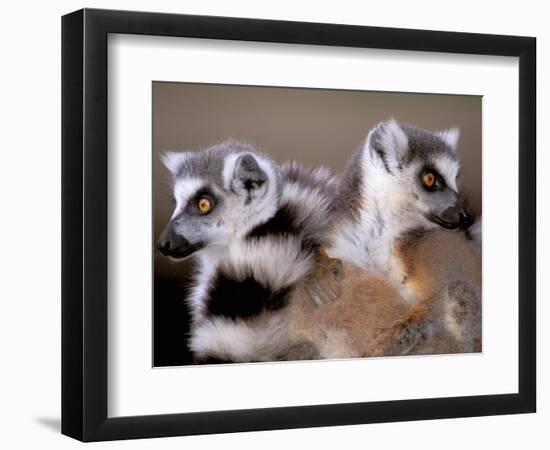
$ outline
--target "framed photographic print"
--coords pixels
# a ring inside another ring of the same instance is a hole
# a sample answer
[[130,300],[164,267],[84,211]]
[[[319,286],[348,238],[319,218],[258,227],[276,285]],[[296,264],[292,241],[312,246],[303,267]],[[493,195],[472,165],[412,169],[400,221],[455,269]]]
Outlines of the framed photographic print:
[[62,433],[86,441],[185,435],[534,412],[536,403],[535,290],[535,131],[535,38],[523,37],[86,9],[62,17],[62,162],[63,166]]

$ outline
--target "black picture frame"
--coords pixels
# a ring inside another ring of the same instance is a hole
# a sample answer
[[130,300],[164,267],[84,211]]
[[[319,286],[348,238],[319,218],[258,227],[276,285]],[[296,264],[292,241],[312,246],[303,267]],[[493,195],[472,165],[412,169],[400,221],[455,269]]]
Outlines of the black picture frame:
[[[536,38],[529,37],[429,31],[235,18],[84,9],[62,17],[62,433],[83,441],[91,441],[341,425],[536,412],[536,86]],[[510,56],[519,57],[519,293],[519,380],[518,393],[473,396],[271,408],[109,418],[107,414],[108,383],[107,378],[107,192],[107,38],[110,33],[201,38],[400,50]]]

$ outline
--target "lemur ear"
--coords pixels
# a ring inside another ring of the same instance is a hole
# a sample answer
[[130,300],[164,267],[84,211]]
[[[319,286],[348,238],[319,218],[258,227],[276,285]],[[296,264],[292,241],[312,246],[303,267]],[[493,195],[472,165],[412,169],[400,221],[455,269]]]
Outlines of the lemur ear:
[[161,161],[165,166],[173,175],[177,175],[182,166],[185,159],[189,156],[190,152],[164,152],[160,157]]
[[398,167],[408,151],[408,137],[398,123],[393,119],[380,123],[369,132],[366,145],[372,153],[379,158],[388,172],[391,172],[394,167]]
[[236,192],[248,192],[248,193],[262,189],[267,183],[268,179],[268,175],[261,167],[259,162],[253,154],[245,153],[237,156],[234,166],[233,175],[230,182],[231,189]]
[[449,128],[451,129],[436,132],[435,134],[441,139],[454,151],[456,151],[459,137],[460,135],[460,130],[456,127]]

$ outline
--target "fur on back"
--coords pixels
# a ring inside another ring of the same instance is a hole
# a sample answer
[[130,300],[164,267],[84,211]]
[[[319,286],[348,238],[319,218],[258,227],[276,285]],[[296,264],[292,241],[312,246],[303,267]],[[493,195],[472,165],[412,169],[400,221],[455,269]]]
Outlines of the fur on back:
[[316,357],[323,359],[362,357],[368,348],[376,339],[378,335],[405,317],[408,309],[396,290],[379,274],[367,272],[352,265],[343,263],[338,259],[331,258],[321,253],[315,270],[301,286],[295,291],[293,300],[288,310],[289,330],[289,339],[296,345],[309,343],[317,350],[311,353]]
[[290,341],[303,346],[308,342],[315,350],[309,352],[319,358],[333,358],[462,353],[481,351],[481,263],[479,247],[462,233],[433,230],[418,236],[409,235],[396,245],[404,264],[408,287],[416,292],[419,302],[413,306],[404,301],[397,289],[381,274],[363,270],[321,253],[316,269],[296,291],[288,312]]

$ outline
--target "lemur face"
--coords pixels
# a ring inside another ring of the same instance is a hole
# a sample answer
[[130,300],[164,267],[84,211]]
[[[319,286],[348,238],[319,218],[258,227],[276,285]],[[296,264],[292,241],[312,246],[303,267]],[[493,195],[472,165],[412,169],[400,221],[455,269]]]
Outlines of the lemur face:
[[439,226],[446,229],[468,228],[472,222],[472,218],[464,206],[457,183],[460,165],[455,153],[459,131],[455,129],[435,133],[422,129],[397,123],[392,120],[381,124],[371,131],[367,142],[372,158],[378,161],[380,169],[388,173],[393,197],[398,199],[399,205],[408,216],[417,216],[425,227]]
[[210,247],[223,247],[242,236],[254,226],[266,220],[275,213],[278,197],[278,173],[273,163],[266,158],[256,153],[251,146],[230,141],[199,152],[171,153],[164,155],[163,162],[173,175],[173,189],[174,211],[159,240],[157,246],[161,253],[175,259],[185,258],[198,251]]

